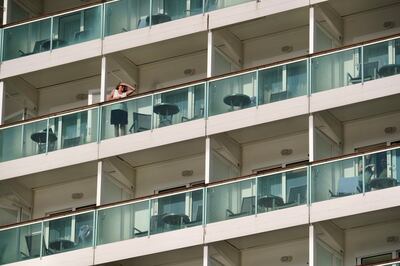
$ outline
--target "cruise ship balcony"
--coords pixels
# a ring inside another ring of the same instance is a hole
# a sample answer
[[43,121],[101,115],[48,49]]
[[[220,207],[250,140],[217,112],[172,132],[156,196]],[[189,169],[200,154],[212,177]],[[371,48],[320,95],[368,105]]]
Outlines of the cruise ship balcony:
[[390,208],[358,215],[354,215],[314,224],[315,239],[311,240],[315,246],[314,252],[317,265],[332,266],[338,265],[353,266],[370,266],[374,265],[391,266],[396,266],[400,262],[399,245],[399,207],[394,208]]

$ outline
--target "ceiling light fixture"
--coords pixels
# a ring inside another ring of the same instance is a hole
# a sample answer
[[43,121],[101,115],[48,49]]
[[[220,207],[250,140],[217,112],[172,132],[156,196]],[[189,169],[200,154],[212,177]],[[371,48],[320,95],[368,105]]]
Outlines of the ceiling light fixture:
[[293,51],[293,46],[287,45],[288,46],[283,46],[281,49],[281,51],[285,53],[289,53]]
[[391,127],[386,127],[384,130],[385,133],[388,134],[394,134],[397,130],[397,128],[393,126],[389,126]]
[[389,29],[394,28],[395,24],[395,22],[393,21],[386,21],[383,23],[383,27],[386,29]]
[[284,263],[290,262],[294,259],[293,258],[292,256],[282,256],[280,259],[280,261]]
[[181,174],[183,177],[189,177],[193,175],[194,171],[192,170],[183,170]]
[[293,150],[291,149],[282,149],[281,152],[282,157],[283,156],[287,156],[292,154],[293,152]]

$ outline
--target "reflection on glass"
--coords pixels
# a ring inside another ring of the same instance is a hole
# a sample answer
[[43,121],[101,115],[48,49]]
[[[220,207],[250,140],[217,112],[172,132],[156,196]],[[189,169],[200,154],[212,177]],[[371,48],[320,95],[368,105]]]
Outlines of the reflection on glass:
[[[24,157],[38,154],[46,152],[46,147],[47,135],[46,137],[47,120],[41,120],[30,123],[2,129],[0,131],[0,161],[6,161],[20,158]],[[49,152],[53,146],[52,146],[55,140],[49,137]]]
[[263,70],[259,71],[259,83],[258,87],[259,91],[259,104],[269,103],[283,100],[308,94],[307,93],[307,61],[306,60],[294,63],[276,67]]
[[93,246],[93,242],[94,230],[93,226],[94,216],[94,212],[90,212],[68,217],[61,218],[44,222],[44,233],[45,245],[42,251],[43,256],[60,253],[82,248]]
[[255,179],[248,180],[207,188],[207,223],[209,223],[231,219],[251,215],[255,213]]
[[151,129],[152,103],[152,97],[150,96],[140,98],[136,98],[128,101],[113,103],[115,104],[106,105],[102,107],[102,136],[101,134],[102,139],[106,139],[128,134],[145,131]]
[[54,17],[53,22],[52,45],[52,49],[54,49],[78,43],[100,38],[101,16],[101,6],[91,8],[82,10]]
[[264,212],[306,204],[307,200],[307,168],[297,170],[260,177],[258,178],[257,197],[258,212]]
[[154,114],[154,127],[156,128],[180,123],[197,119],[204,117],[204,92],[205,84],[201,84],[181,89],[154,95],[154,104],[153,108]]
[[312,202],[316,202],[355,194],[362,193],[363,189],[362,176],[362,157],[353,158],[312,166],[311,187],[312,194],[311,196]]
[[202,13],[202,0],[152,0],[152,14],[151,21],[152,25],[160,24],[166,22],[186,17]]
[[361,57],[361,48],[354,48],[354,49],[343,51],[314,58],[311,59],[311,84],[313,93],[323,91],[361,82],[361,71],[360,67]]
[[70,114],[50,119],[50,128],[52,133],[56,138],[52,150],[61,149],[72,147],[97,141],[97,133],[98,109],[91,109],[76,113]]
[[140,28],[149,26],[150,0],[122,0],[118,1],[112,2],[105,4],[105,36],[126,32]]
[[399,150],[394,150],[390,151],[380,152],[379,153],[364,155],[365,166],[364,169],[365,187],[366,191],[370,191],[393,187],[400,184],[399,179],[398,171],[395,166],[399,161]]
[[205,8],[206,12],[215,10],[231,6],[241,4],[243,3],[253,1],[251,0],[226,0],[222,1],[216,0],[205,0]]
[[203,190],[198,190],[164,197],[162,197],[151,200],[150,234],[154,234],[176,230],[191,226],[199,225],[202,224],[202,210]]
[[51,21],[49,17],[48,19],[33,22],[9,28],[4,29],[3,50],[3,60],[8,60],[20,57],[38,53],[48,51],[50,47],[50,25]]
[[256,72],[253,72],[244,74],[219,80],[209,82],[209,116],[215,115],[246,108],[253,106],[255,106],[256,102],[255,92],[257,88],[256,77]]
[[40,249],[43,242],[43,237],[41,232],[42,224],[40,223],[33,224],[22,226],[16,228],[8,229],[0,231],[0,264],[4,264],[16,262],[28,259],[31,259],[40,257]]
[[103,244],[115,242],[148,235],[149,227],[149,201],[144,201],[127,205],[114,207],[100,210],[98,211],[97,232],[97,244]]
[[[365,64],[374,65],[374,73],[377,72],[375,78],[379,78],[391,76],[396,74],[400,74],[400,66],[398,57],[399,53],[399,47],[398,40],[392,40],[388,41],[365,46],[364,49],[364,58]],[[368,76],[368,73],[364,74]]]

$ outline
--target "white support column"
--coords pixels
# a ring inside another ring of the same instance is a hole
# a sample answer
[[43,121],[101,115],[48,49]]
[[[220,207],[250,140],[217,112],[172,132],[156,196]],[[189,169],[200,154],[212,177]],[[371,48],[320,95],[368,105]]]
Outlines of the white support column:
[[311,6],[309,10],[309,54],[310,54],[314,53],[315,49],[314,44],[315,46],[315,11],[313,6]]
[[213,35],[212,31],[209,31],[208,34],[207,54],[207,78],[212,77],[212,75],[214,71],[214,46]]
[[206,137],[205,146],[206,144],[205,151],[205,182],[206,184],[210,183],[210,169],[211,151],[211,140],[209,136]]
[[209,247],[208,245],[204,245],[203,248],[203,266],[208,266],[210,265],[209,260]]
[[5,90],[4,81],[0,81],[0,125],[2,125],[4,120],[3,121],[4,117],[5,103]]
[[310,224],[312,225],[309,225],[309,261],[308,265],[311,266],[317,266],[316,263],[315,259],[316,257],[316,252],[315,254],[316,248],[315,246],[316,242],[314,225]]
[[314,154],[315,150],[314,143],[315,137],[314,122],[314,118],[313,114],[310,114],[309,117],[309,160],[310,162],[314,161]]
[[106,83],[107,73],[106,58],[107,57],[103,56],[101,62],[101,79],[100,96],[100,102],[102,102],[106,101],[107,92],[106,91]]
[[8,22],[8,8],[9,0],[3,0],[3,25],[7,24]]
[[102,183],[103,177],[103,161],[99,160],[101,161],[98,161],[97,170],[97,178],[96,195],[96,206],[100,206],[101,204],[101,197],[102,187],[103,181]]

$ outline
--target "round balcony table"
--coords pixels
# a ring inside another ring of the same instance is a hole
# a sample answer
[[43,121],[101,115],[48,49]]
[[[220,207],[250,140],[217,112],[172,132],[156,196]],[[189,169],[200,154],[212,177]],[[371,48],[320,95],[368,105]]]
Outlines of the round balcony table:
[[223,102],[228,105],[231,106],[231,110],[235,109],[234,108],[234,107],[238,107],[241,109],[245,106],[249,105],[251,102],[250,96],[243,94],[238,93],[236,94],[229,95],[224,97]]
[[258,199],[258,205],[267,209],[274,209],[275,207],[279,207],[284,205],[284,202],[282,198],[278,196],[275,196],[271,195],[269,196],[265,196]]
[[383,189],[392,187],[397,186],[397,180],[393,178],[389,178],[386,177],[382,178],[375,178],[370,180],[369,182],[369,186],[374,189]]
[[162,217],[162,221],[163,223],[168,225],[177,227],[181,228],[184,225],[189,223],[190,221],[189,217],[185,214],[173,213],[167,213]]
[[379,68],[378,72],[379,76],[384,77],[392,76],[393,75],[400,74],[400,64],[387,64],[389,65],[385,65],[380,68]]
[[154,105],[153,108],[154,113],[160,115],[160,126],[169,125],[173,124],[172,123],[172,117],[180,111],[178,106],[174,104],[168,103],[160,103]]
[[[38,145],[38,153],[42,153],[46,152],[46,148],[47,138],[46,130],[42,130],[44,131],[37,132],[32,134],[31,137],[32,141],[36,142]],[[50,151],[54,149],[54,145],[53,144],[57,141],[57,137],[50,129],[48,137],[49,144],[49,148],[48,150]]]
[[75,243],[73,241],[62,239],[58,240],[56,240],[49,243],[49,247],[51,250],[58,251],[68,250],[73,248],[75,247]]

